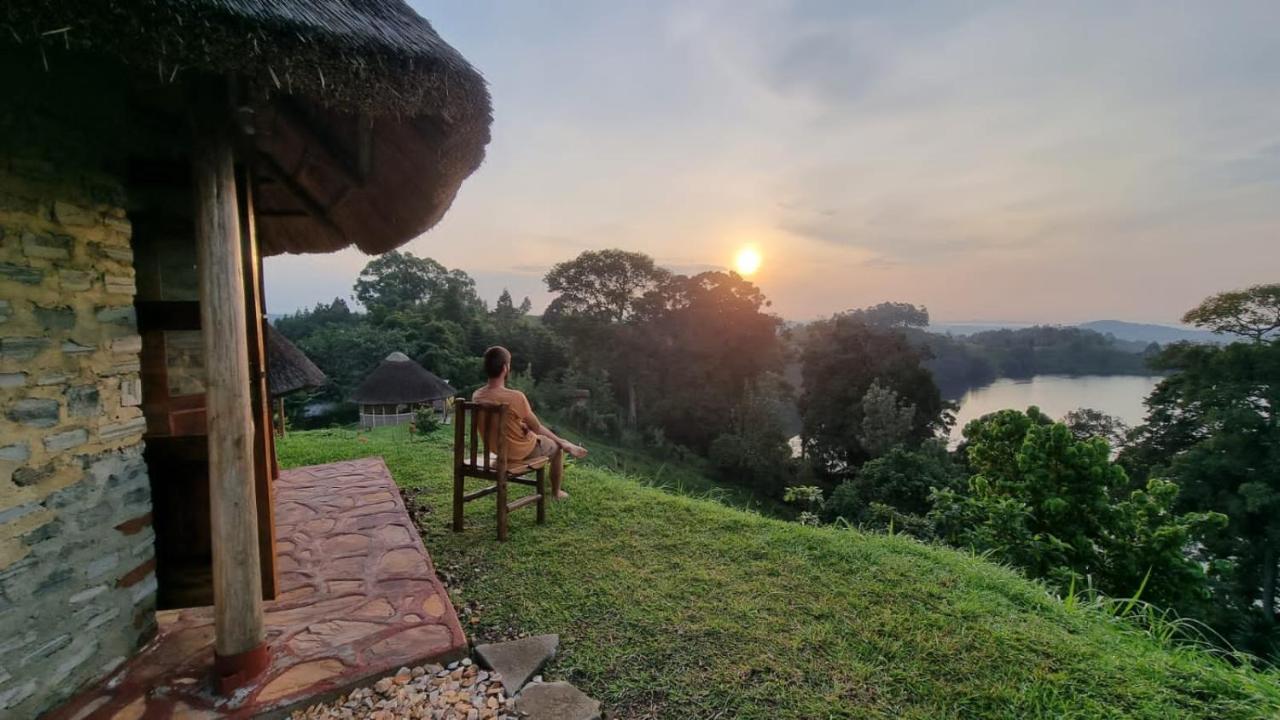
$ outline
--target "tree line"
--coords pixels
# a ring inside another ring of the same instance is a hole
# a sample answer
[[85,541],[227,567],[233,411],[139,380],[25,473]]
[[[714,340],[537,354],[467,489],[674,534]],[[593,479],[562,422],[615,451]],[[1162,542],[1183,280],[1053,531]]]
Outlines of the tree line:
[[[928,311],[907,303],[885,303],[791,328],[770,312],[770,303],[757,286],[733,272],[671,273],[640,252],[589,251],[552,267],[544,279],[553,300],[539,317],[505,292],[490,310],[465,273],[407,253],[389,253],[368,263],[354,285],[361,313],[339,300],[277,320],[277,325],[333,379],[330,386],[289,404],[296,421],[305,404],[326,400],[338,406],[387,353],[400,349],[466,393],[484,381],[478,357],[489,344],[504,344],[514,352],[513,383],[527,391],[540,411],[585,432],[664,455],[695,457],[721,480],[773,499],[806,497],[807,519],[896,532],[983,552],[1061,590],[1088,587],[1120,598],[1133,595],[1204,623],[1239,649],[1274,658],[1280,648],[1275,608],[1280,511],[1280,432],[1275,415],[1280,359],[1279,285],[1214,296],[1186,315],[1187,322],[1235,336],[1237,343],[1131,348],[1088,330],[1041,327],[955,338],[927,333]],[[1132,430],[1088,408],[1056,420],[1034,408],[1004,410],[968,423],[955,451],[945,444],[955,412],[939,387],[939,377],[974,379],[1053,372],[1143,372],[1152,370],[1169,374],[1148,399],[1148,421]]]

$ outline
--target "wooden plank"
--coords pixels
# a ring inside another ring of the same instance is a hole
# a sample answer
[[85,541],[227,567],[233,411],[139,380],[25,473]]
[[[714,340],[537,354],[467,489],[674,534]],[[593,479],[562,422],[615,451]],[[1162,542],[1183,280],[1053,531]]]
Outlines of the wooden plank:
[[480,421],[479,413],[480,409],[478,406],[468,403],[467,408],[471,417],[470,430],[470,464],[473,469],[477,466],[478,441],[478,430],[477,426]]
[[244,657],[264,646],[262,586],[253,459],[253,423],[251,413],[244,280],[232,148],[226,129],[209,123],[220,108],[195,115],[196,129],[192,153],[195,195],[195,225],[207,388],[209,467],[214,593],[215,653],[222,657]]
[[465,410],[465,404],[459,403],[461,410],[455,415],[454,462],[454,482],[452,502],[453,508],[453,530],[460,533],[464,527],[463,506],[464,480],[465,436],[465,423],[467,414]]
[[463,496],[463,502],[470,502],[473,500],[478,499],[497,492],[498,488],[496,484],[485,488],[468,493]]
[[[505,430],[506,414],[509,408],[505,404],[497,406],[496,419],[496,431],[491,429],[490,432],[496,432],[497,476],[497,532],[499,541],[506,541],[508,534],[507,457],[507,434]],[[486,453],[486,465],[488,454]]]
[[508,511],[514,511],[539,501],[543,497],[539,494],[532,494],[511,502],[507,506]]

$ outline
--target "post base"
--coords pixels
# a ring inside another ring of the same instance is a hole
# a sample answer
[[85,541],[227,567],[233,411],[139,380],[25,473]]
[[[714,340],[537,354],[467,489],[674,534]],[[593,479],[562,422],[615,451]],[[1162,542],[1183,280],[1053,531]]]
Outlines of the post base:
[[232,655],[220,655],[215,653],[214,671],[217,690],[220,694],[227,695],[248,684],[266,670],[270,662],[270,652],[265,642],[250,650]]

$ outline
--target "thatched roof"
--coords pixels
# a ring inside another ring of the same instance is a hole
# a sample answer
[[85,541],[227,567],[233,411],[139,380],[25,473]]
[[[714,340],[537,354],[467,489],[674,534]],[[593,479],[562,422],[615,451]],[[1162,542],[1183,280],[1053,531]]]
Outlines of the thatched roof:
[[401,352],[393,352],[369,375],[353,393],[352,401],[362,404],[402,404],[426,402],[452,397],[457,393],[455,389]]
[[263,253],[328,252],[353,244],[368,253],[383,253],[425,232],[443,217],[463,180],[480,165],[489,136],[491,104],[484,78],[421,17],[399,0],[10,0],[0,13],[5,26],[0,41],[38,52],[46,67],[56,67],[59,52],[85,52],[112,57],[152,83],[179,84],[200,76],[233,76],[241,81],[236,113],[241,125],[251,130],[258,235]]
[[306,388],[319,387],[327,383],[327,377],[304,353],[269,323],[264,323],[266,344],[269,394],[275,398]]

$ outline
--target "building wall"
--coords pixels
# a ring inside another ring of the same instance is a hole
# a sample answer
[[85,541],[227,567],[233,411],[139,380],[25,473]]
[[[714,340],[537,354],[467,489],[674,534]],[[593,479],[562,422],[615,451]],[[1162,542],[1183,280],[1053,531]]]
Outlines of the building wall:
[[43,161],[0,158],[0,717],[33,717],[114,668],[154,634],[155,577],[150,489],[142,452],[143,419],[139,373],[140,341],[132,302],[135,290],[130,234],[119,184],[109,178],[60,168]]

